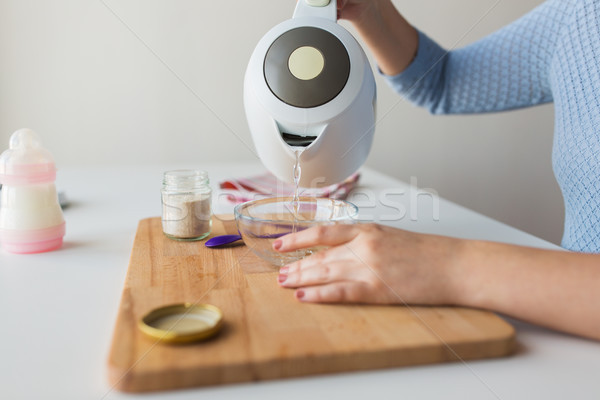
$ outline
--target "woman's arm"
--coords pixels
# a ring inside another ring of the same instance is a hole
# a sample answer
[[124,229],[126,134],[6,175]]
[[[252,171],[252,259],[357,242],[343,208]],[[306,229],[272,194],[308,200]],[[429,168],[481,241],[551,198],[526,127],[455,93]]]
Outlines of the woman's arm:
[[282,286],[295,289],[298,300],[309,302],[348,302],[390,304],[414,304],[459,305],[492,310],[547,327],[600,340],[600,255],[595,255],[543,250],[489,242],[464,240],[440,236],[419,234],[374,224],[360,225],[339,225],[312,228],[277,240],[273,247],[279,251],[292,251],[300,248],[323,246],[331,247],[281,269],[279,281]]
[[545,250],[507,245],[498,243],[473,241],[467,242],[460,274],[467,277],[458,299],[458,304],[494,310],[543,326],[600,340],[600,255]]
[[477,113],[508,110],[552,101],[552,95],[548,76],[555,46],[571,11],[569,3],[559,0],[549,0],[518,20],[491,35],[461,49],[446,51],[422,33],[417,31],[401,16],[390,0],[339,0],[340,17],[351,21],[373,54],[380,68],[393,88],[412,102],[437,114],[462,113]]

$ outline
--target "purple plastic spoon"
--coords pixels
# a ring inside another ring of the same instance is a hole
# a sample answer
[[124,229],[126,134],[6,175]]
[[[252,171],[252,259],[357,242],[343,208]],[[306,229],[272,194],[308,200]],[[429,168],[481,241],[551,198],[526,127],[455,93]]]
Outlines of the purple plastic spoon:
[[212,238],[206,241],[205,246],[210,248],[215,247],[223,246],[234,242],[242,239],[242,235],[221,235]]
[[[221,235],[212,238],[206,241],[205,246],[210,248],[222,246],[235,242],[242,239],[242,235]],[[279,233],[267,235],[257,236],[259,238],[272,239],[281,237],[291,232],[282,232],[284,233]]]

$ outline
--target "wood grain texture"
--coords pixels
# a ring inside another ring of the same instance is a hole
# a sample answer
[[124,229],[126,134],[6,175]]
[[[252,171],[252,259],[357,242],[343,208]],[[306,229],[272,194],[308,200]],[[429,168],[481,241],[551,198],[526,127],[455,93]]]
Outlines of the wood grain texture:
[[[421,307],[301,304],[294,299],[292,290],[282,289],[277,284],[277,270],[258,258],[244,244],[221,249],[207,249],[202,242],[179,242],[168,239],[162,234],[160,217],[140,221],[134,244],[113,337],[108,363],[109,379],[114,388],[129,392],[153,391],[188,387],[382,368],[502,356],[509,354],[514,346],[514,328],[491,312],[451,307]],[[145,337],[137,328],[137,321],[146,313],[159,306],[183,302],[212,304],[222,309],[225,323],[221,333],[209,341],[186,345],[166,345]],[[236,233],[235,224],[231,217],[213,218],[213,236]]]

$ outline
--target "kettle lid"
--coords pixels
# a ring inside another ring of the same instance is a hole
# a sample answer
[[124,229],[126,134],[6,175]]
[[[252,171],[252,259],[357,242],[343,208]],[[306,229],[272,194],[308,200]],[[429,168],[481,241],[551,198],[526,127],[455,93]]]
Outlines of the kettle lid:
[[336,97],[344,88],[350,75],[350,58],[344,44],[334,35],[326,30],[312,26],[302,26],[285,32],[273,41],[265,56],[264,63],[264,77],[271,92],[280,100],[289,105],[302,108],[313,108],[327,103]]

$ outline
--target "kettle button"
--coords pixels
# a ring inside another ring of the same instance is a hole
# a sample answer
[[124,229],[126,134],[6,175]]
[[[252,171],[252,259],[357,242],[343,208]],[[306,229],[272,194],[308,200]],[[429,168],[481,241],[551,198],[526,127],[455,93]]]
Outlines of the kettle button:
[[306,3],[311,6],[316,7],[323,7],[327,6],[330,2],[330,0],[306,0]]
[[288,68],[293,76],[301,80],[311,80],[320,75],[323,70],[325,63],[324,55],[317,48],[310,46],[302,46],[292,52],[288,60]]

